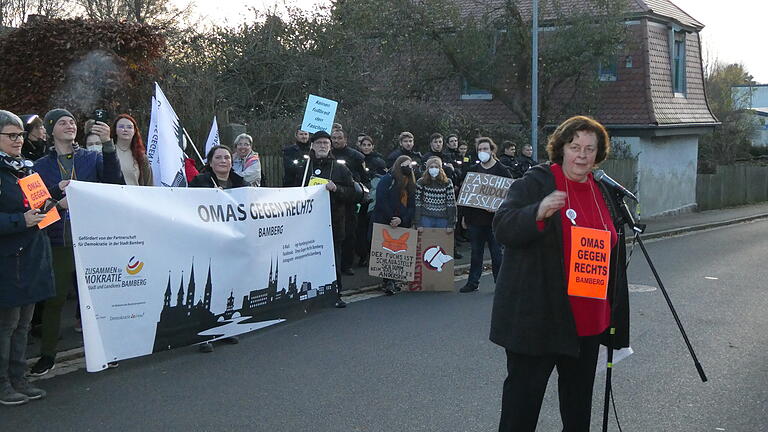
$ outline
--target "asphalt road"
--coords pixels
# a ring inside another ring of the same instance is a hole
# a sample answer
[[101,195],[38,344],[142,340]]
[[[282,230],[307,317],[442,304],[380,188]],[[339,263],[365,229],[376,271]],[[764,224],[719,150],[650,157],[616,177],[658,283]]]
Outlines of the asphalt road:
[[[494,431],[497,425],[505,363],[504,351],[487,340],[493,288],[490,276],[485,276],[479,293],[401,294],[355,302],[344,310],[326,309],[307,318],[243,337],[240,345],[219,345],[213,354],[200,354],[193,347],[122,362],[120,368],[93,374],[79,371],[38,382],[50,392],[47,399],[16,408],[0,407],[0,431],[95,431],[110,430],[217,431],[221,430],[338,432],[343,431]],[[710,381],[701,383],[660,290],[631,293],[633,354],[614,368],[614,393],[623,431],[768,431],[768,272],[764,261],[768,248],[768,221],[761,221],[647,243],[648,247]],[[554,376],[550,382],[538,431],[557,431],[561,429]],[[630,265],[630,283],[656,286],[638,247]],[[600,430],[604,373],[596,381],[592,431]],[[610,431],[617,431],[613,414]]]

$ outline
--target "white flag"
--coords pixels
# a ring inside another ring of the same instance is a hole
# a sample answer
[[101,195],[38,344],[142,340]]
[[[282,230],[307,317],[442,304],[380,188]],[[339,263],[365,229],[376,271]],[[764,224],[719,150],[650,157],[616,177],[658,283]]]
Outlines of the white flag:
[[178,187],[187,185],[184,167],[183,138],[183,131],[178,117],[166,97],[157,83],[155,83],[155,95],[152,106],[149,135],[148,158],[153,171],[155,186]]
[[220,140],[217,122],[215,115],[214,117],[211,128],[208,136],[205,148],[205,152],[204,154],[207,160],[207,156],[212,147],[220,145]]

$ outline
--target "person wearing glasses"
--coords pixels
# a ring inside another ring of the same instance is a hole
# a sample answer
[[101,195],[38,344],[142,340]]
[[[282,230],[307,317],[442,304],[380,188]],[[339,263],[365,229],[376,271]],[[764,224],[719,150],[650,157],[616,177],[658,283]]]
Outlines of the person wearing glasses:
[[30,208],[18,183],[18,179],[29,176],[31,164],[21,157],[24,139],[24,125],[21,119],[11,112],[0,110],[0,275],[0,373],[0,404],[8,406],[21,405],[44,397],[46,392],[31,385],[25,378],[27,337],[36,302],[52,297],[55,293],[51,262],[51,249],[49,241],[37,225],[45,217],[40,210]]
[[124,180],[127,185],[152,186],[153,182],[152,170],[151,170],[140,130],[137,123],[134,118],[127,114],[119,114],[114,121],[114,129],[112,133]]
[[59,201],[61,220],[49,226],[46,231],[52,246],[56,293],[55,297],[46,300],[42,317],[42,330],[41,357],[31,369],[30,376],[42,376],[55,367],[55,360],[60,332],[62,308],[75,279],[72,236],[66,200],[66,188],[71,180],[75,180],[100,183],[125,184],[114,144],[110,137],[110,128],[108,124],[97,121],[90,130],[102,139],[102,152],[96,152],[74,147],[77,130],[77,123],[74,115],[65,109],[58,108],[50,111],[46,114],[43,121],[48,139],[52,145],[46,155],[35,162],[34,169],[40,175],[53,198]]

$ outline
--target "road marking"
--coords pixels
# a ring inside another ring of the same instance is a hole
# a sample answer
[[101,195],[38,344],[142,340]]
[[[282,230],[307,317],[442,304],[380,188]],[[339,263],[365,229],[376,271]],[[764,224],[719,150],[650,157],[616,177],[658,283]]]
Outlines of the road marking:
[[708,280],[717,280],[720,278],[708,276],[703,277]]

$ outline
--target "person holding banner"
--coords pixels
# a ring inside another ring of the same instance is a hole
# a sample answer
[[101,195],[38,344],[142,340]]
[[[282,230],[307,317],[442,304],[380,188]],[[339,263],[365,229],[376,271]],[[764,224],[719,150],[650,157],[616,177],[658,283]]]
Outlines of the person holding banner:
[[505,247],[503,264],[497,281],[491,321],[490,340],[506,349],[508,375],[503,386],[502,407],[499,431],[534,431],[549,377],[556,366],[558,373],[560,411],[565,431],[589,431],[593,389],[599,345],[609,339],[614,349],[629,347],[629,309],[624,232],[615,196],[593,178],[592,169],[606,158],[610,150],[610,140],[604,126],[589,117],[577,116],[564,121],[550,137],[546,148],[551,162],[533,167],[525,176],[513,183],[492,224],[496,237]]
[[189,187],[200,187],[207,188],[214,187],[222,189],[228,189],[248,186],[248,183],[241,176],[234,172],[232,162],[232,155],[231,151],[228,147],[221,145],[211,147],[206,157],[206,164],[202,172],[198,175],[189,183]]
[[[53,199],[59,200],[59,206],[66,211],[65,190],[70,180],[117,184],[125,184],[114,143],[110,137],[110,126],[97,120],[90,130],[101,138],[103,152],[95,152],[75,147],[75,140],[77,133],[77,123],[75,117],[67,110],[59,108],[49,111],[43,119],[49,141],[54,143],[48,154],[35,162],[34,169],[42,178]],[[44,375],[54,367],[61,325],[61,313],[68,293],[73,286],[75,278],[73,247],[68,212],[64,211],[60,220],[48,227],[46,231],[51,242],[56,290],[56,295],[45,302],[42,318],[41,358],[31,369],[30,374],[36,376]]]
[[[388,173],[381,178],[376,189],[376,203],[371,219],[372,223],[387,224],[393,227],[411,228],[415,211],[415,195],[416,183],[413,168],[418,164],[408,156],[402,155],[395,160]],[[393,295],[396,288],[393,279],[383,279],[383,290],[386,295]]]
[[347,305],[341,298],[341,292],[343,288],[340,270],[341,266],[341,251],[343,242],[347,235],[346,231],[347,223],[346,218],[355,202],[359,201],[352,174],[345,164],[335,159],[331,152],[331,135],[322,130],[313,134],[310,140],[311,149],[308,160],[299,165],[301,175],[295,183],[302,187],[314,185],[323,185],[330,192],[331,202],[331,225],[333,237],[338,296],[335,306],[343,309]]
[[24,125],[19,117],[8,111],[0,110],[0,273],[2,277],[0,281],[0,404],[9,406],[24,404],[32,400],[43,398],[47,393],[29,384],[25,377],[27,338],[36,302],[52,297],[55,293],[51,261],[51,244],[37,225],[46,217],[39,208],[29,208],[28,201],[18,180],[31,174],[31,163],[21,157],[24,138]]
[[[459,291],[463,294],[477,290],[482,273],[485,245],[487,244],[491,255],[492,263],[492,273],[496,282],[502,258],[502,250],[491,229],[494,213],[483,209],[468,207],[463,207],[462,227],[468,230],[470,238],[471,250],[470,270],[467,282]],[[496,155],[497,147],[491,138],[481,136],[477,141],[477,153],[480,162],[468,168],[466,172],[474,172],[510,178],[512,177],[506,167],[499,162]]]
[[127,114],[120,114],[116,118],[113,124],[113,137],[125,183],[128,185],[153,186],[153,174],[146,154],[146,150],[138,124],[134,118]]
[[261,165],[258,154],[254,152],[252,148],[253,142],[253,138],[246,133],[242,133],[235,138],[234,142],[235,152],[232,164],[235,173],[240,176],[251,186],[259,187],[261,183],[262,172]]

